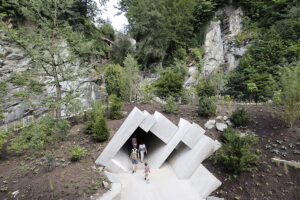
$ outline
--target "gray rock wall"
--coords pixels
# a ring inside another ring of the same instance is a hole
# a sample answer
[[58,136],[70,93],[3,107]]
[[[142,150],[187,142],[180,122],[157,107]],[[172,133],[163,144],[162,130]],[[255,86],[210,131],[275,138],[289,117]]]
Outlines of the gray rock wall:
[[[40,101],[49,94],[55,92],[55,88],[46,85],[42,87],[42,93],[38,94],[30,93],[29,98],[27,99],[23,97],[15,97],[17,92],[28,90],[27,86],[18,85],[11,83],[11,78],[13,74],[21,74],[35,67],[30,57],[29,57],[19,48],[15,45],[11,43],[0,41],[0,80],[2,84],[5,84],[4,90],[0,91],[0,103],[4,111],[4,119],[0,119],[0,125],[7,124],[15,121],[26,120],[26,121],[41,116],[49,111],[47,106]],[[97,99],[101,99],[105,98],[106,94],[101,86],[103,83],[102,76],[94,77],[90,75],[83,75],[74,81],[63,82],[61,83],[63,91],[72,88],[77,88],[80,93],[79,97],[76,99],[79,107],[84,110],[91,106],[92,102]],[[72,110],[76,111],[76,109],[63,107],[62,114],[64,116],[69,115]],[[51,77],[42,77],[36,81],[43,82],[51,81]],[[78,68],[75,63],[73,67]]]
[[203,65],[202,76],[207,77],[215,71],[221,67],[225,73],[231,72],[233,70],[238,66],[239,60],[246,52],[246,44],[241,45],[236,43],[236,36],[241,33],[243,26],[242,24],[243,12],[241,8],[235,8],[232,6],[227,6],[215,12],[215,16],[211,22],[206,34],[204,46],[205,46],[205,51],[203,60],[204,64]]

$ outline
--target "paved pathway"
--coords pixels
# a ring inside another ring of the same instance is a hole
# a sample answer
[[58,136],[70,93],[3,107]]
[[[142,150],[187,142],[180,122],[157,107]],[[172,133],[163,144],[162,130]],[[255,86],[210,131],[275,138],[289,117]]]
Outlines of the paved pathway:
[[144,179],[143,166],[144,165],[140,164],[139,165],[137,172],[133,174],[129,173],[122,173],[118,174],[118,178],[119,178],[122,184],[121,200],[134,200],[132,199],[141,200],[201,200],[197,192],[193,188],[188,180],[178,180],[169,164],[165,163],[160,169],[156,170],[151,170],[150,177],[150,182],[148,185]]

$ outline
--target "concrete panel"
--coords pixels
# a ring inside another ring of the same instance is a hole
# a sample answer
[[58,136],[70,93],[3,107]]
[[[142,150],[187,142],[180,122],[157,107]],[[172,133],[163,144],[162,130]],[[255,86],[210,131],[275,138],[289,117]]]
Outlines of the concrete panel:
[[187,124],[190,124],[190,122],[182,118],[180,118],[178,125],[178,127],[181,127]]
[[205,130],[198,125],[194,123],[193,123],[184,136],[182,140],[183,142],[184,143],[191,148],[192,148],[196,145],[200,138],[204,135],[205,131]]
[[213,140],[205,135],[203,135],[199,140],[197,144],[195,145],[193,149],[191,149],[187,146],[183,145],[173,154],[171,159],[169,161],[174,170],[176,175],[181,179],[186,179],[190,177],[201,163],[201,162],[209,156],[214,152],[215,144],[214,140]]
[[139,110],[139,109],[135,107],[128,116],[124,122],[111,140],[96,161],[96,164],[100,164],[106,166],[108,165],[111,160],[118,152],[125,143],[138,127],[142,122],[145,118],[144,113]]
[[141,124],[140,123],[140,128],[141,128],[146,132],[148,132],[152,126],[156,123],[156,119],[150,114],[146,111],[144,110],[143,112],[145,116],[145,118]]
[[131,165],[132,167],[129,157],[130,159],[130,156],[127,148],[124,145],[124,147],[120,149],[113,159],[111,160],[116,166],[114,167],[119,167],[118,172],[129,172],[131,169]]
[[215,190],[221,185],[221,182],[212,174],[201,164],[193,174],[190,179],[189,179],[192,185],[198,192],[201,198],[205,199],[206,198]]
[[152,153],[151,158],[149,158],[149,163],[151,163],[151,167],[156,169],[161,167],[161,166],[166,160],[175,148],[179,143],[191,124],[187,123],[186,124],[180,127],[175,134],[175,136],[165,145],[161,146],[158,148],[156,148],[155,152]]
[[160,113],[156,111],[154,114],[154,118],[156,119],[156,123],[150,128],[150,131],[163,141],[164,143],[168,143],[174,136],[175,135],[178,128],[177,126],[173,124],[173,123]]

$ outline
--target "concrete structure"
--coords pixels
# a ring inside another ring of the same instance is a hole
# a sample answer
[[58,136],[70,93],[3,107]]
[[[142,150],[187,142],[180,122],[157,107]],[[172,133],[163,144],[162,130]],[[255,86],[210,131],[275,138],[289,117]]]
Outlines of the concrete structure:
[[141,111],[135,107],[129,115],[96,161],[96,164],[100,164],[104,166],[111,172],[122,174],[127,173],[131,171],[131,164],[129,156],[132,147],[131,140],[132,137],[136,137],[139,142],[143,140],[147,146],[148,152],[146,159],[152,169],[158,169],[167,161],[170,168],[179,180],[184,180],[190,184],[201,198],[205,199],[209,194],[220,186],[221,182],[210,173],[201,163],[215,151],[220,147],[220,143],[205,135],[205,130],[195,123],[191,123],[186,120],[181,118],[177,126],[160,113],[156,111],[152,116],[146,111]]

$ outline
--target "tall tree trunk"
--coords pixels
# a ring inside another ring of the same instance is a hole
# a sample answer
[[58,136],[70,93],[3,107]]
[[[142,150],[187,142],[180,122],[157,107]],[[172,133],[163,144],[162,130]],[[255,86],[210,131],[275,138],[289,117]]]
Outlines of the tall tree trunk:
[[62,96],[61,86],[58,82],[58,84],[56,84],[56,96],[57,94],[56,99],[57,100],[55,101],[60,102],[59,104],[56,108],[56,118],[58,121],[61,117],[61,103],[60,100],[61,102]]
[[59,102],[59,106],[58,104],[55,110],[56,112],[56,118],[58,121],[61,117],[61,106],[62,94],[62,90],[59,80],[56,68],[56,66],[53,66],[52,68],[54,76],[56,89],[56,102]]

